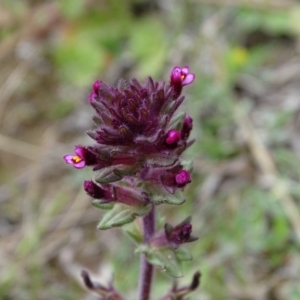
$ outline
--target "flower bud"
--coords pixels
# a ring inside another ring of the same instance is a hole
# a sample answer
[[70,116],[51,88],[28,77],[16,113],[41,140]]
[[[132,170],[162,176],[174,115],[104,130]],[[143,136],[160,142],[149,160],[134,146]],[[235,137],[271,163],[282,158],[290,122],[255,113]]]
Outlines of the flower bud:
[[87,193],[90,196],[96,199],[102,199],[108,196],[110,196],[109,195],[106,190],[105,190],[91,180],[87,180],[85,181],[84,182],[84,189]]
[[174,129],[171,129],[167,134],[166,143],[170,145],[175,144],[180,140],[181,136],[181,132]]
[[102,82],[99,80],[97,80],[97,82],[96,80],[92,86],[94,93],[96,93],[97,94],[100,88],[100,86]]
[[154,247],[164,247],[169,246],[176,249],[179,245],[197,240],[197,238],[191,235],[192,231],[192,226],[190,222],[191,221],[191,217],[189,217],[175,227],[167,223],[165,225],[164,231],[161,231],[156,234],[153,238],[150,244]]
[[175,180],[178,187],[183,187],[189,183],[191,182],[190,173],[190,172],[186,170],[182,170],[178,172],[175,177]]
[[181,131],[182,139],[184,140],[188,139],[188,138],[193,127],[193,120],[190,116],[186,115],[183,122]]
[[176,248],[177,247],[181,244],[191,242],[196,240],[198,238],[191,236],[192,230],[192,226],[190,222],[192,217],[188,217],[182,222],[176,226],[174,228],[173,226],[169,224],[165,224],[165,232],[167,239],[170,244],[171,245]]

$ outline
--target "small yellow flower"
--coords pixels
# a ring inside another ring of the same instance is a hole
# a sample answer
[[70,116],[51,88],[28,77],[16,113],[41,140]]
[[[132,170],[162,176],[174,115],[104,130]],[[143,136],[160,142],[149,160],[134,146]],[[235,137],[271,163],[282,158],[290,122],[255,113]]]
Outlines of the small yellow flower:
[[249,55],[246,49],[242,47],[234,47],[231,52],[231,56],[230,54],[231,60],[234,66],[239,67],[243,66],[247,61],[249,56]]

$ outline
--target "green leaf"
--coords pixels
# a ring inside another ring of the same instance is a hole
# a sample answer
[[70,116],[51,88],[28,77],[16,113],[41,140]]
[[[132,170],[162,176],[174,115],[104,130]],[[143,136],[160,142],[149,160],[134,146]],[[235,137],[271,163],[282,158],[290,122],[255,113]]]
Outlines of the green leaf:
[[104,184],[113,182],[121,180],[124,176],[128,176],[135,172],[135,166],[119,165],[117,166],[113,166],[106,168],[101,169],[96,178],[96,181],[101,184]]
[[122,226],[131,222],[137,217],[146,215],[150,210],[151,206],[149,204],[148,206],[136,207],[119,204],[118,204],[114,206],[112,210],[108,211],[104,216],[100,222],[97,227],[102,230],[110,229],[110,228]]
[[186,249],[180,250],[175,250],[171,248],[156,248],[154,249],[149,247],[148,245],[142,244],[136,249],[135,253],[144,253],[150,263],[158,267],[169,276],[176,278],[183,276],[182,271],[181,265],[181,261],[186,261],[192,259],[190,254]]
[[96,182],[101,183],[99,184],[104,184],[113,182],[118,181],[122,179],[122,177],[120,174],[116,174],[114,173],[114,169],[110,167],[111,168],[105,168],[100,170],[100,171],[96,177]]
[[148,260],[151,264],[155,265],[161,268],[163,272],[172,277],[178,278],[183,276],[181,267],[180,263],[175,256],[170,250],[151,250],[153,251],[148,251],[146,252],[146,256]]
[[99,203],[99,200],[93,200],[92,203],[93,206],[99,209],[108,210],[112,209],[114,205],[115,204],[109,203],[105,203],[103,204]]
[[174,194],[169,193],[167,194],[164,192],[163,194],[159,193],[153,193],[149,194],[149,199],[150,197],[151,201],[157,204],[164,203],[175,205],[179,205],[183,204],[186,200],[184,197],[183,192],[180,190],[176,190]]
[[182,126],[186,113],[183,112],[179,114],[178,115],[171,119],[169,126],[169,128],[175,128],[176,130],[180,130]]
[[136,171],[136,165],[132,166],[128,167],[130,166],[124,165],[117,165],[119,166],[114,168],[114,172],[115,174],[123,177],[124,176],[128,176],[133,175]]
[[163,167],[164,166],[169,166],[175,163],[176,160],[177,159],[172,156],[168,155],[166,155],[159,153],[160,154],[156,154],[148,155],[147,158],[146,163],[149,165],[158,165]]
[[188,250],[184,248],[181,247],[177,249],[176,248],[175,253],[177,260],[182,261],[188,261],[192,260],[192,256]]
[[192,173],[193,171],[193,164],[191,160],[182,160],[181,162],[181,166],[182,165],[184,170],[187,170]]
[[128,234],[131,239],[137,244],[139,245],[140,244],[143,242],[143,238],[141,233],[139,229],[138,230],[137,226],[135,226],[127,230],[125,230],[126,234]]

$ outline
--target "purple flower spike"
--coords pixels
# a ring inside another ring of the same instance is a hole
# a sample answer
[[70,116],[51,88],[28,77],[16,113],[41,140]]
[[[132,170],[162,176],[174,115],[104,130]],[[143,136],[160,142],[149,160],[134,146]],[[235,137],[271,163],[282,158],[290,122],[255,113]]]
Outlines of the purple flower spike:
[[83,147],[77,146],[75,148],[75,154],[77,155],[72,155],[70,154],[66,155],[63,157],[66,163],[68,164],[72,164],[75,168],[80,169],[84,168],[86,164],[85,157],[85,150]]
[[167,134],[166,143],[170,145],[173,144],[177,143],[180,140],[181,136],[181,132],[174,129],[171,129]]
[[186,65],[185,67],[181,69],[180,67],[174,67],[171,74],[171,85],[178,86],[180,83],[181,87],[192,83],[194,81],[195,77],[196,76],[192,73],[189,73],[189,69]]
[[103,81],[98,80],[96,81],[95,81],[92,87],[95,94],[96,93],[97,94],[100,88],[100,86],[102,82]]
[[189,183],[191,182],[190,173],[189,171],[185,170],[181,170],[180,173],[179,171],[175,177],[175,180],[177,184],[178,187],[183,187]]

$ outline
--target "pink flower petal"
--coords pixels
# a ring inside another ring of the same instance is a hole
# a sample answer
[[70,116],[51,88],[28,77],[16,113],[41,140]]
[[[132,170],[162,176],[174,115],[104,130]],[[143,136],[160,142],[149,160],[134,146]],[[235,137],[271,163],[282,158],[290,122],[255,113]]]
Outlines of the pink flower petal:
[[178,67],[174,67],[176,68],[173,68],[171,75],[171,82],[180,82],[181,80],[181,69]]
[[85,158],[85,149],[83,147],[77,146],[75,148],[75,152],[77,156],[84,160]]
[[187,75],[189,73],[189,69],[186,65],[185,67],[181,69],[181,73],[184,75]]
[[84,160],[81,161],[77,163],[75,163],[73,164],[75,168],[79,169],[84,168],[86,164]]
[[195,78],[195,75],[193,73],[189,73],[182,82],[183,87],[185,85],[187,85],[193,82]]
[[74,155],[69,155],[71,154],[67,155],[66,155],[63,157],[66,163],[69,164],[73,164],[74,163],[73,160]]

